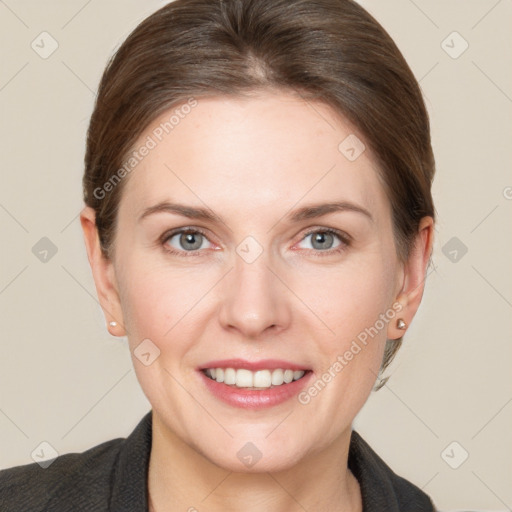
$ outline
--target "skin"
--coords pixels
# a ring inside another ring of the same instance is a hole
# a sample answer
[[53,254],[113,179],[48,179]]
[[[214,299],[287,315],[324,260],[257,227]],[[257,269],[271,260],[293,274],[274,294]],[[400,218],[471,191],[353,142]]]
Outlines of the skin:
[[[287,92],[262,91],[247,98],[220,97],[198,98],[198,105],[143,159],[127,178],[120,203],[114,255],[110,261],[101,255],[93,212],[88,206],[81,212],[81,222],[98,295],[108,321],[117,320],[118,327],[108,327],[114,336],[127,335],[138,380],[153,409],[153,437],[148,484],[154,510],[233,510],[286,512],[299,510],[362,511],[359,484],[346,466],[352,422],[368,398],[380,369],[386,338],[397,339],[405,333],[395,326],[398,317],[409,325],[420,304],[433,237],[433,219],[422,219],[414,248],[407,262],[399,262],[392,231],[391,207],[377,173],[376,164],[368,148],[352,163],[337,148],[350,133],[365,138],[324,104],[307,102]],[[231,407],[208,393],[195,368],[211,360],[237,357],[252,360],[275,358],[296,362],[320,376],[351,346],[352,341],[397,302],[402,309],[306,406],[293,398],[278,406],[256,411]],[[223,218],[223,222],[193,219],[162,211],[138,220],[144,210],[164,200],[209,209]],[[371,218],[357,211],[344,210],[301,221],[289,221],[286,216],[306,204],[345,201],[368,210]],[[160,242],[160,237],[172,228],[200,228],[207,234],[194,254],[180,243],[179,235]],[[248,235],[256,239],[264,252],[250,264],[236,253],[236,248]],[[147,337],[159,348],[160,356],[147,367],[132,352]],[[308,230],[337,229],[351,237],[348,244],[335,237],[318,248]],[[250,440],[263,455],[252,468],[244,467],[236,453]],[[159,124],[170,117],[166,112],[144,131],[135,147],[139,147]]]

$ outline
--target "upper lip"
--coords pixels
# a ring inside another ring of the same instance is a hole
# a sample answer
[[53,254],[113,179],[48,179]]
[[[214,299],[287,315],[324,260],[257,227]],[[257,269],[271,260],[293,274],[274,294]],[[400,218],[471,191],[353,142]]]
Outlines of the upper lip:
[[273,359],[265,359],[257,361],[250,361],[238,358],[236,359],[232,359],[216,360],[205,363],[199,367],[200,370],[204,370],[210,368],[222,368],[245,369],[252,371],[264,370],[265,369],[274,370],[272,369],[308,370],[307,366],[302,364],[283,360]]

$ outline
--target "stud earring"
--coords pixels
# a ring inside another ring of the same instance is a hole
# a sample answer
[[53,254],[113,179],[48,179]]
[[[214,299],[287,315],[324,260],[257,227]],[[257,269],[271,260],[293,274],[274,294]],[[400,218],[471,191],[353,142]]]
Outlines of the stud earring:
[[400,319],[397,320],[397,325],[396,323],[397,328],[401,330],[405,330],[407,326],[404,320],[400,318]]
[[118,325],[116,321],[112,321],[108,323],[110,324],[109,325],[112,327],[116,327]]

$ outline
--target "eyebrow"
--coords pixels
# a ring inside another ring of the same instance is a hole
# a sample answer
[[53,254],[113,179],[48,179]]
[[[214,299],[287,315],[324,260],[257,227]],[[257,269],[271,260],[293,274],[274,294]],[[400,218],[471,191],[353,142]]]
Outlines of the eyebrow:
[[153,206],[146,208],[138,218],[137,222],[141,221],[145,218],[153,214],[162,212],[175,214],[194,219],[217,222],[223,222],[223,220],[211,210],[206,208],[188,206],[176,203],[162,202]]
[[285,219],[294,222],[305,220],[322,216],[330,213],[348,211],[359,213],[364,215],[369,218],[373,222],[373,218],[370,212],[362,206],[346,201],[340,201],[338,202],[333,202],[307,205],[297,210],[292,212],[285,217]]
[[[374,220],[370,212],[362,206],[346,201],[324,203],[307,205],[289,213],[282,220],[289,222],[298,222],[309,219],[320,217],[331,213],[348,211],[362,214],[372,221]],[[187,206],[177,203],[165,202],[161,202],[144,210],[137,220],[139,222],[151,215],[157,213],[168,213],[180,215],[188,218],[226,224],[223,219],[208,208]]]

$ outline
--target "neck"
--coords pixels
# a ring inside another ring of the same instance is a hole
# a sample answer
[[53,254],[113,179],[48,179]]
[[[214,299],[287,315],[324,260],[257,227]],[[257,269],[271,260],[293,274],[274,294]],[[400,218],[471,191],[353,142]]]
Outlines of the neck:
[[189,446],[162,425],[156,414],[153,414],[153,438],[149,464],[148,485],[150,500],[150,512],[165,512],[176,510],[199,512],[207,508],[209,512],[224,512],[232,510],[282,512],[301,512],[305,510],[347,512],[363,512],[359,484],[347,466],[351,429],[347,430],[332,444],[322,451],[304,458],[292,467],[283,471],[254,473],[237,473],[223,469]]

